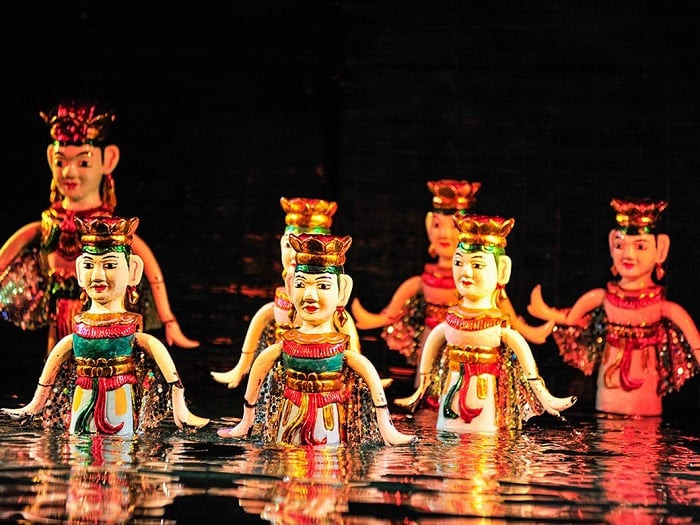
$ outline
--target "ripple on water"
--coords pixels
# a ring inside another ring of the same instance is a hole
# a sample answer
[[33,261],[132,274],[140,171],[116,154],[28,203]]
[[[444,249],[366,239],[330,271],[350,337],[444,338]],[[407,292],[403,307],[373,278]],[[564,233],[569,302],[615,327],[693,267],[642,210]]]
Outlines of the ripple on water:
[[435,413],[425,410],[410,418],[395,414],[397,429],[421,436],[416,444],[399,447],[275,447],[217,437],[216,429],[231,422],[218,420],[200,431],[181,431],[167,424],[151,434],[130,439],[69,436],[18,425],[7,419],[0,419],[0,517],[3,521],[57,523],[78,519],[112,523],[184,523],[206,513],[208,519],[293,523],[314,517],[325,523],[422,523],[459,521],[536,522],[681,523],[700,519],[700,448],[698,439],[656,419],[632,419],[573,415],[565,422],[544,416],[528,422],[521,432],[459,435],[434,431]]

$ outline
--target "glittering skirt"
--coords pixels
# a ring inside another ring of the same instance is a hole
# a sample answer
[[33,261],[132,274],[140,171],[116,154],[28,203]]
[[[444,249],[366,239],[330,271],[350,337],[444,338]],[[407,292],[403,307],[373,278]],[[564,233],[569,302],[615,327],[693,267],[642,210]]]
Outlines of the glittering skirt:
[[[690,346],[679,327],[665,318],[654,324],[646,327],[645,332],[653,332],[654,338],[658,343],[654,348],[658,376],[657,393],[661,396],[679,390],[686,380],[698,373],[700,369]],[[600,366],[606,345],[606,338],[613,325],[608,320],[603,307],[599,307],[588,313],[585,318],[585,329],[578,326],[555,326],[553,337],[565,362],[581,371],[586,375],[590,375]]]
[[[347,391],[347,400],[344,407],[345,421],[336,422],[345,426],[343,434],[347,436],[347,446],[381,446],[385,445],[378,426],[370,391],[364,380],[351,369],[346,367],[343,372],[342,383]],[[251,440],[266,444],[273,444],[278,443],[278,434],[282,424],[281,419],[283,412],[282,408],[286,382],[286,371],[280,359],[268,374],[261,390],[256,407],[256,415],[250,436]]]
[[[156,427],[172,410],[170,387],[160,371],[155,361],[144,351],[136,347],[134,351],[135,361],[135,375],[137,380],[133,387],[134,409],[138,411],[137,418],[138,426],[135,430],[136,434]],[[43,411],[33,418],[39,418],[43,427],[47,429],[57,429],[68,430],[70,426],[71,412],[77,377],[75,359],[71,358],[64,362],[54,382],[50,396]]]

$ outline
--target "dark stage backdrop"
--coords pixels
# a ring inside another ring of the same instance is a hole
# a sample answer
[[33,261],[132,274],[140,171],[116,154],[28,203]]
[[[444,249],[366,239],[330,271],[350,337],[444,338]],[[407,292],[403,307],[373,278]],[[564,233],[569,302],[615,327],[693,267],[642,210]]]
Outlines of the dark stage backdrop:
[[[521,1],[495,2],[377,0],[305,2],[245,0],[214,7],[201,2],[163,8],[115,6],[93,1],[70,7],[24,3],[3,37],[3,156],[6,180],[0,224],[0,238],[5,239],[20,225],[36,219],[48,202],[50,175],[45,158],[47,131],[38,114],[65,96],[95,96],[118,111],[112,135],[123,155],[115,173],[120,213],[141,218],[140,231],[158,257],[166,277],[174,310],[188,335],[201,338],[208,345],[198,353],[199,366],[222,369],[233,364],[249,317],[281,281],[278,240],[283,224],[279,196],[319,197],[339,202],[333,232],[354,237],[346,268],[355,280],[355,293],[371,311],[381,309],[404,278],[419,273],[428,256],[423,217],[430,206],[429,179],[454,178],[482,182],[474,211],[516,218],[507,248],[515,265],[508,289],[517,310],[524,315],[531,287],[540,282],[548,303],[568,307],[583,291],[602,285],[610,275],[606,236],[613,223],[611,197],[637,196],[669,200],[663,224],[672,239],[666,282],[670,296],[700,321],[698,219],[700,112],[698,22],[694,3]],[[576,378],[549,343],[534,349],[553,391]],[[700,407],[697,381],[691,383],[676,404]]]

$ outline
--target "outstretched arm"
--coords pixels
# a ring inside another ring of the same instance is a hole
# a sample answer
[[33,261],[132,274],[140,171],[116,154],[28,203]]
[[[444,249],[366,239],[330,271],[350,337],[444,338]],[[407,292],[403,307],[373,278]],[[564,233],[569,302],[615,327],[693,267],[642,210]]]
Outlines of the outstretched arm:
[[178,322],[172,311],[170,306],[165,283],[160,267],[152,251],[142,238],[135,234],[132,246],[133,252],[141,257],[144,262],[144,274],[151,288],[157,312],[162,323],[164,324],[166,341],[169,345],[176,345],[183,348],[194,348],[200,345],[199,341],[193,340],[186,337],[182,332]]
[[509,298],[505,297],[498,305],[499,309],[510,317],[511,326],[519,332],[529,341],[536,344],[543,344],[551,333],[554,326],[554,321],[550,320],[538,326],[529,325],[523,317],[517,315]]
[[418,387],[414,393],[407,397],[394,399],[394,403],[399,406],[408,410],[412,413],[416,411],[432,380],[430,376],[434,362],[439,356],[441,351],[446,344],[445,337],[445,323],[440,323],[431,330],[426,340],[421,353],[421,357],[418,369],[419,379]]
[[240,422],[234,428],[223,428],[218,430],[217,433],[220,437],[227,437],[242,438],[246,437],[254,422],[255,416],[255,408],[262,385],[270,371],[281,354],[282,347],[281,343],[275,343],[264,350],[257,356],[250,370],[250,374],[244,398],[244,411]]
[[545,303],[542,296],[541,285],[537,284],[531,292],[530,303],[527,307],[528,312],[535,317],[547,321],[552,321],[556,324],[566,324],[566,311],[554,308]]
[[577,400],[575,396],[571,396],[563,398],[556,397],[551,394],[546,387],[543,380],[539,374],[535,360],[530,348],[523,336],[513,329],[508,328],[504,328],[502,332],[502,337],[505,344],[513,350],[524,373],[529,382],[531,387],[546,411],[552,415],[559,416],[561,411],[571,407]]
[[200,417],[190,412],[186,404],[184,396],[184,387],[181,381],[174,362],[167,349],[160,340],[149,334],[139,332],[135,335],[138,343],[155,361],[167,382],[171,385],[172,391],[173,416],[176,425],[180,428],[187,426],[198,428],[202,427],[208,423],[209,419]]
[[355,298],[352,303],[351,310],[354,317],[357,328],[364,330],[387,326],[396,320],[401,314],[404,306],[407,301],[419,291],[421,284],[421,276],[415,276],[408,279],[401,284],[394,294],[389,304],[379,313],[373,313],[366,310],[361,304],[359,299]]
[[210,373],[213,379],[217,382],[227,384],[229,389],[233,389],[237,387],[241,381],[249,372],[255,357],[255,353],[265,328],[268,324],[274,320],[274,302],[269,302],[262,306],[252,318],[245,337],[241,350],[241,355],[236,365],[228,371],[224,372],[219,372],[211,371]]
[[555,324],[562,325],[575,325],[584,326],[584,318],[586,314],[597,307],[602,305],[605,295],[605,290],[601,288],[591,290],[582,295],[570,309],[558,309],[551,307],[544,302],[541,292],[541,287],[538,283],[533,289],[531,293],[531,301],[527,308],[529,313],[535,317],[548,321],[554,321]]
[[373,365],[365,356],[355,352],[345,352],[345,356],[348,366],[364,379],[368,386],[371,394],[378,426],[384,440],[389,445],[398,445],[410,443],[416,440],[416,436],[403,434],[394,427],[388,408],[386,396],[379,375]]
[[73,343],[73,335],[69,334],[57,342],[47,357],[32,400],[22,408],[12,409],[3,408],[1,411],[15,418],[36,414],[42,411],[47,401],[55,380],[62,365],[72,355]]

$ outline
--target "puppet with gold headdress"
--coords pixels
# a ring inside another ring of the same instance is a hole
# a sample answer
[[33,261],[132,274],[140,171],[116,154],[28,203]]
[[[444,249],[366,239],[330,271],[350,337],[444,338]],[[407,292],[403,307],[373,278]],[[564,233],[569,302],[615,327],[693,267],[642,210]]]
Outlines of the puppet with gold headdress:
[[[94,217],[113,216],[116,205],[113,172],[120,158],[119,147],[108,142],[108,136],[115,114],[92,100],[66,100],[42,117],[49,128],[51,140],[46,153],[52,176],[49,208],[43,212],[41,220],[27,224],[15,232],[0,249],[0,317],[26,331],[48,327],[48,351],[64,336],[73,332],[73,317],[83,308],[79,299],[81,291],[75,276],[75,259],[80,253],[80,245],[74,224],[75,217],[85,220]],[[130,290],[131,309],[144,315],[145,330],[151,330],[165,326],[166,342],[185,348],[196,348],[200,343],[185,337],[171,310],[161,269],[150,248],[138,235],[133,242],[133,251],[143,259],[145,280],[136,288]]]
[[75,261],[78,283],[87,309],[74,316],[74,332],[60,339],[50,352],[43,367],[33,399],[22,408],[2,410],[15,418],[40,416],[45,427],[66,426],[70,433],[130,436],[155,426],[171,408],[177,426],[201,427],[209,421],[191,413],[185,404],[184,389],[174,363],[165,346],[156,337],[141,331],[142,316],[126,310],[127,289],[138,284],[143,274],[143,260],[130,250],[139,220],[113,217],[82,219],[77,217],[73,219],[83,249]]
[[444,321],[433,328],[425,343],[419,367],[420,384],[414,395],[395,402],[408,407],[414,407],[432,384],[439,393],[437,429],[459,433],[470,432],[495,432],[500,429],[517,430],[531,417],[546,412],[555,415],[574,404],[575,398],[557,398],[549,392],[539,374],[531,349],[523,336],[510,325],[510,317],[498,307],[499,297],[511,276],[511,259],[505,254],[506,238],[514,225],[514,219],[470,214],[461,212],[452,216],[459,233],[459,242],[452,259],[452,274],[461,298],[459,303],[448,310]]
[[[241,356],[233,368],[224,372],[211,371],[212,378],[219,383],[227,384],[230,389],[236,388],[248,373],[255,358],[263,350],[280,339],[282,333],[293,326],[289,316],[292,309],[292,305],[283,285],[275,290],[274,299],[260,308],[251,319],[241,350]],[[302,197],[292,198],[281,197],[280,204],[285,213],[285,229],[280,241],[283,280],[289,271],[293,272],[295,264],[295,253],[288,240],[291,233],[329,234],[334,214],[337,210],[337,202]],[[350,347],[359,352],[359,339],[353,320],[348,316],[346,323],[338,329],[350,335]]]
[[668,255],[670,244],[670,235],[657,231],[661,214],[668,202],[646,199],[612,199],[611,204],[618,225],[609,232],[608,240],[614,278],[603,288],[593,289],[582,295],[571,308],[559,309],[548,306],[542,298],[540,284],[533,289],[528,310],[533,316],[555,322],[553,337],[565,362],[589,376],[596,372],[596,409],[603,412],[635,416],[660,416],[663,410],[662,397],[681,388],[686,380],[698,373],[700,354],[700,334],[693,320],[683,307],[666,299],[666,289],[661,283],[664,276],[663,265]]
[[[433,328],[445,319],[448,308],[458,303],[459,297],[452,274],[452,258],[458,243],[458,232],[452,218],[453,214],[470,209],[476,201],[475,195],[481,186],[481,182],[471,182],[464,180],[443,179],[428,182],[427,186],[432,194],[432,209],[425,214],[425,225],[429,243],[428,253],[437,260],[425,264],[422,274],[408,278],[398,287],[388,305],[380,313],[372,313],[366,310],[357,298],[353,300],[352,311],[358,329],[362,330],[382,327],[381,337],[385,340],[387,347],[402,354],[409,366],[417,366],[426,339]],[[511,322],[527,340],[536,343],[543,343],[551,331],[552,325],[531,326],[521,317],[517,315],[507,295],[503,292],[499,295],[497,307],[510,316]],[[429,406],[436,407],[436,397],[429,395],[424,398]],[[418,373],[414,382],[418,385]]]
[[[244,397],[244,412],[240,423],[232,428],[219,429],[218,434],[222,437],[244,438],[249,437],[267,443],[303,445],[350,445],[381,444],[396,445],[411,442],[414,438],[399,432],[393,425],[379,374],[369,360],[358,352],[349,350],[349,336],[337,329],[346,321],[345,306],[352,290],[352,280],[343,267],[352,238],[328,235],[303,233],[289,235],[289,241],[295,252],[296,266],[285,276],[286,290],[293,307],[291,319],[294,327],[282,332],[280,341],[272,344],[258,355],[251,368]],[[266,399],[258,399],[264,383],[271,385],[264,393]]]

